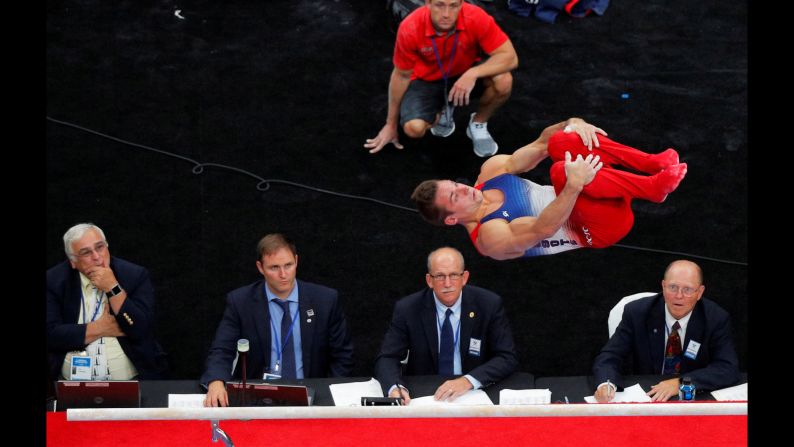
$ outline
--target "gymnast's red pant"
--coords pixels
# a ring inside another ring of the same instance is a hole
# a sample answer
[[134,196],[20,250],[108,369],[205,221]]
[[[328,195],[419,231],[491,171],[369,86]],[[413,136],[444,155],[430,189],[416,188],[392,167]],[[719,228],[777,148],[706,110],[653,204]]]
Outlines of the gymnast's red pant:
[[554,162],[550,171],[551,181],[558,195],[567,181],[564,167],[566,150],[570,152],[574,160],[579,153],[584,157],[591,153],[600,156],[604,164],[590,184],[586,185],[577,199],[569,219],[573,228],[579,235],[585,247],[604,248],[616,243],[628,234],[634,222],[634,217],[631,207],[631,200],[635,198],[658,201],[660,193],[653,176],[642,176],[613,168],[619,165],[628,167],[651,174],[661,171],[649,154],[613,141],[603,135],[598,135],[600,146],[589,151],[575,132],[567,133],[558,131],[549,138],[548,149],[549,155]]

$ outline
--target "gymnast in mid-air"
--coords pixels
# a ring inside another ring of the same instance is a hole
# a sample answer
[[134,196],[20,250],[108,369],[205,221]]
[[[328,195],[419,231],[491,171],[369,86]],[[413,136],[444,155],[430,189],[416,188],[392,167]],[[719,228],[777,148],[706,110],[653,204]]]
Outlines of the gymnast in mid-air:
[[[418,185],[411,196],[423,218],[436,225],[464,225],[478,251],[484,255],[498,260],[554,254],[577,248],[604,248],[616,243],[628,234],[634,222],[631,201],[636,198],[661,204],[676,189],[687,173],[687,163],[679,163],[679,154],[671,148],[657,154],[650,154],[608,139],[605,131],[579,118],[572,118],[546,128],[536,140],[508,155],[495,155],[485,160],[474,187],[447,180],[427,180]],[[547,157],[551,157],[553,163],[550,170],[551,186],[540,185],[517,175],[531,170]],[[648,175],[642,175],[615,168],[622,166]]]

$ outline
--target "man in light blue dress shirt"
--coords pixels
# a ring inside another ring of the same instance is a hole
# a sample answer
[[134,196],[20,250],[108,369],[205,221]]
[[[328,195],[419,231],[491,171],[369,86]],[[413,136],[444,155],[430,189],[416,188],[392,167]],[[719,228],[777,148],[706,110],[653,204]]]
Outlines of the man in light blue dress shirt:
[[[235,362],[238,339],[249,339],[246,371],[249,379],[263,379],[265,374],[294,379],[349,376],[353,366],[351,338],[336,290],[296,279],[298,256],[294,244],[281,234],[271,234],[262,238],[258,245],[256,267],[264,278],[227,294],[227,305],[208,354],[205,371],[200,382],[208,388],[204,406],[229,406],[225,383],[232,379],[241,377],[241,362]],[[290,317],[287,321],[289,329],[282,334],[283,301],[288,303]],[[290,349],[294,355],[290,361],[285,354]]]

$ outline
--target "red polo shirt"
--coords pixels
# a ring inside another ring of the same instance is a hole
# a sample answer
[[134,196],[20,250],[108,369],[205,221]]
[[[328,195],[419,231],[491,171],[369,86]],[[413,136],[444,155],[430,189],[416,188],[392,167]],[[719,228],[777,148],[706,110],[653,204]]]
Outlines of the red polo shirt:
[[[413,70],[411,79],[421,79],[427,81],[433,81],[443,79],[434,51],[432,40],[434,38],[445,70],[453,77],[463,73],[479,60],[482,53],[490,53],[507,41],[508,37],[496,23],[482,8],[463,2],[456,24],[457,32],[450,36],[437,36],[431,21],[429,8],[426,4],[412,12],[400,24],[397,35],[393,58],[394,66],[402,70]],[[455,34],[459,36],[451,68],[449,67]]]

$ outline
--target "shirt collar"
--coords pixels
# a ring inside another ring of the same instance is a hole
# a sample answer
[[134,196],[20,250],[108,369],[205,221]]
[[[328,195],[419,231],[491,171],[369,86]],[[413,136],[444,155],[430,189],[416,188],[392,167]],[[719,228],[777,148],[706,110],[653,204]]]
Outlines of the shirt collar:
[[79,275],[81,284],[81,288],[84,292],[87,291],[91,291],[95,288],[91,282],[88,277],[83,274],[82,272],[79,272]]
[[682,331],[685,331],[689,320],[692,314],[692,310],[686,315],[680,319],[676,320],[670,313],[666,304],[666,302],[664,306],[665,312],[665,319],[668,330],[672,330],[671,329],[675,322],[678,321]]
[[453,306],[448,307],[441,302],[436,296],[433,290],[433,294],[436,310],[440,315],[444,315],[447,309],[451,309],[455,315],[460,315],[461,310],[462,294],[462,290],[458,298]]
[[[295,281],[295,285],[290,293],[285,300],[295,302],[299,302],[299,295],[298,290],[299,288],[297,278]],[[267,300],[271,301],[274,299],[281,299],[273,293],[270,289],[268,284],[265,281],[265,287],[264,287]]]

